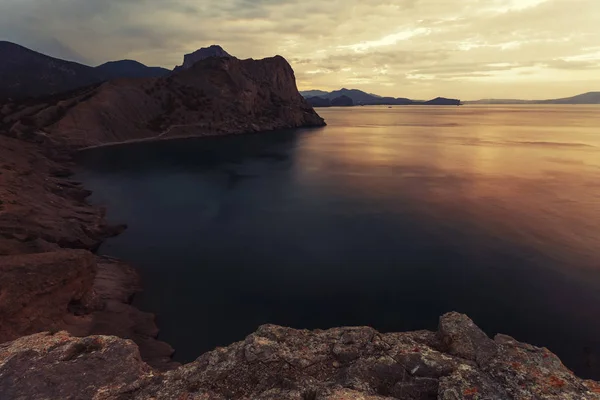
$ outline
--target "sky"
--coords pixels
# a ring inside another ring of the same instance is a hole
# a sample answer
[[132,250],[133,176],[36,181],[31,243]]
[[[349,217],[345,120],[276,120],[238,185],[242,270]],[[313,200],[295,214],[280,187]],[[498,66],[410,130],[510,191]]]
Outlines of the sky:
[[426,99],[441,96],[470,100],[484,98],[511,98],[534,99],[564,97],[600,89],[600,0],[221,0],[0,0],[0,39],[12,41],[50,55],[96,65],[114,59],[135,59],[148,65],[171,68],[182,63],[184,54],[216,43],[238,58],[262,58],[278,54],[284,56],[294,68],[299,89],[335,90],[342,87],[359,89],[386,96]]

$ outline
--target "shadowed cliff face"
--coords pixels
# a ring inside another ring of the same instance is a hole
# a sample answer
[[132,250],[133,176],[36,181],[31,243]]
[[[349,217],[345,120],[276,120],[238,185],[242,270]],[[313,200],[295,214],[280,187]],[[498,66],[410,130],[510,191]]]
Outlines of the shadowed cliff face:
[[580,380],[564,367],[558,358],[546,349],[524,344],[502,334],[491,340],[464,314],[450,313],[441,317],[438,332],[424,331],[382,334],[368,327],[338,328],[325,331],[296,330],[272,325],[262,326],[243,341],[209,352],[191,363],[164,374],[153,371],[141,361],[136,347],[129,341],[106,336],[94,336],[80,339],[71,337],[63,332],[52,335],[44,333],[26,337],[0,346],[0,392],[11,398],[45,399],[50,398],[73,399],[251,399],[340,400],[344,399],[381,400],[390,399],[413,400],[516,400],[527,399],[550,400],[600,400],[600,386],[597,382]]
[[163,78],[109,81],[98,87],[24,105],[11,103],[1,108],[4,127],[13,136],[45,141],[49,139],[71,147],[83,147],[143,139],[160,139],[176,137],[235,134],[308,126],[323,126],[324,122],[298,92],[293,71],[285,59],[278,56],[262,60],[240,60],[233,58],[208,58],[197,63],[191,68]]

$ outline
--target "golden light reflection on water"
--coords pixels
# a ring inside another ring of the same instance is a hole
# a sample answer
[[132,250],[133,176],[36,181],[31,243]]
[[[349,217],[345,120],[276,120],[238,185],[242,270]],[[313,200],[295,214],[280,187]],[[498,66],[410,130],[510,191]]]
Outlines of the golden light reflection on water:
[[[301,143],[298,169],[299,179],[327,181],[327,190],[349,190],[366,201],[377,201],[384,213],[404,210],[397,202],[410,202],[409,209],[429,216],[442,226],[451,218],[473,226],[498,240],[522,243],[560,265],[587,268],[600,268],[600,133],[600,106],[499,106],[491,107],[465,106],[461,107],[364,107],[349,109],[318,109],[329,125],[317,134],[322,137]],[[311,151],[310,146],[319,146],[321,151]]]

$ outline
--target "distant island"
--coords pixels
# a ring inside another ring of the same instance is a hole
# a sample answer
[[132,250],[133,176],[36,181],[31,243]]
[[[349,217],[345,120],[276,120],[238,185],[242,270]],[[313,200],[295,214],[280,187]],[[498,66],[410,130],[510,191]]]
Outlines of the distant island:
[[406,98],[385,97],[369,93],[356,89],[350,89],[342,88],[342,89],[330,92],[315,90],[302,91],[300,92],[313,107],[349,106],[366,105],[448,105],[457,106],[462,104],[460,100],[456,99],[451,99],[440,97],[427,101],[413,100]]
[[501,104],[571,104],[575,105],[580,104],[580,105],[589,104],[600,104],[600,92],[589,92],[571,97],[554,99],[540,100],[531,100],[509,99],[483,99],[472,101],[465,101],[464,104],[480,104],[484,105]]

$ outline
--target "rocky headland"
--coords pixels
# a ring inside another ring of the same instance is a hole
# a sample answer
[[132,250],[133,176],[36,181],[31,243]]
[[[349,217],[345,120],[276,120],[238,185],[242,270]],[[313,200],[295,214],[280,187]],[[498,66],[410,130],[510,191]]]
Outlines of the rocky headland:
[[41,142],[51,141],[57,146],[73,149],[131,141],[167,139],[181,137],[237,134],[324,125],[324,121],[298,92],[293,70],[284,58],[278,56],[261,60],[241,60],[231,57],[202,59],[191,67],[161,78],[139,79],[121,79],[36,101],[9,102],[0,108],[2,126],[9,136]]
[[85,202],[90,193],[71,178],[73,152],[83,147],[140,140],[206,135],[221,135],[320,125],[324,123],[297,91],[292,69],[281,56],[259,61],[211,57],[167,77],[111,81],[44,98],[5,102],[0,105],[0,344],[0,399],[412,399],[600,399],[599,383],[576,378],[550,351],[524,344],[504,335],[490,339],[464,315],[453,313],[441,317],[438,332],[381,333],[366,327],[333,329],[326,331],[300,331],[267,324],[241,342],[209,352],[191,363],[180,367],[170,359],[174,349],[159,340],[153,316],[131,307],[131,300],[140,287],[136,271],[122,261],[94,254],[102,241],[127,227],[107,225],[103,210]]

